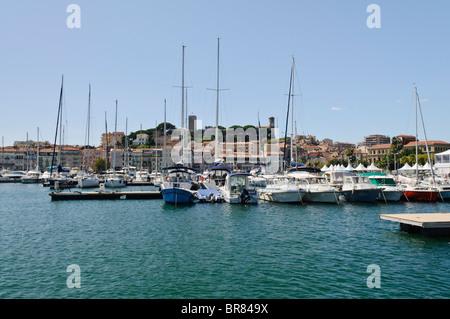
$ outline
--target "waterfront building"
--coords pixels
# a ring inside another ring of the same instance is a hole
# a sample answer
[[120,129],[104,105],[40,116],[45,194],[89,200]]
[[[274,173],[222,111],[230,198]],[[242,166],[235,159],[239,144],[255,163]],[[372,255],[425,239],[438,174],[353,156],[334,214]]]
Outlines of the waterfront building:
[[117,143],[120,145],[124,136],[124,132],[115,132],[117,133],[111,132],[113,133],[103,133],[101,139],[101,143],[100,147],[106,148],[105,147],[107,146],[111,148],[115,147],[114,146],[114,142],[115,134],[116,134]]
[[373,134],[375,135],[370,135],[364,138],[364,140],[363,144],[368,147],[377,145],[386,144],[390,143],[390,137],[388,136],[377,134]]

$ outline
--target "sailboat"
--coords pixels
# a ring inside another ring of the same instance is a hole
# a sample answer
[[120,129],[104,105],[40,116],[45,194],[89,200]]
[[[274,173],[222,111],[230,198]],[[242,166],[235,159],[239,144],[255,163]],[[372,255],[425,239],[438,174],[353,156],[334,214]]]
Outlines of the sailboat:
[[117,137],[117,116],[118,102],[116,99],[115,125],[114,144],[114,152],[112,173],[108,174],[105,179],[105,187],[110,188],[117,188],[126,187],[126,182],[124,178],[116,173],[116,161],[117,155],[116,151]]
[[[91,85],[89,85],[88,109],[87,126],[87,143],[85,147],[85,160],[86,158],[85,167],[85,171],[78,175],[77,179],[78,183],[78,187],[83,188],[94,188],[99,186],[99,178],[94,174],[89,173],[89,145],[90,125],[90,121],[91,99]],[[86,147],[87,149],[87,156],[86,153]]]
[[219,157],[219,129],[218,125],[219,107],[219,93],[221,89],[219,85],[220,76],[220,37],[217,40],[217,64],[216,85],[216,89],[210,89],[216,91],[216,119],[214,148],[215,152],[215,159],[213,165],[205,170],[201,176],[200,187],[201,189],[198,190],[197,195],[201,201],[206,202],[214,201],[215,202],[219,202],[223,200],[223,195],[221,192],[220,188],[224,186],[227,175],[231,173],[232,169],[230,167],[223,165],[223,159]]
[[37,128],[37,144],[36,163],[36,168],[33,170],[28,171],[26,176],[21,179],[22,184],[27,184],[40,183],[42,174],[39,169],[39,128]]
[[[183,161],[172,167],[167,167],[162,170],[163,182],[161,185],[161,193],[165,202],[171,204],[188,204],[193,203],[196,198],[196,194],[197,186],[194,182],[195,178],[195,171],[188,167],[184,166]],[[181,128],[184,133],[184,89],[185,91],[184,82],[184,55],[185,47],[183,44],[182,49],[182,102]],[[183,158],[186,155],[182,145],[183,153]]]
[[[62,116],[63,94],[63,90],[64,76],[62,76],[60,93],[58,113],[57,120],[55,136],[54,144],[53,146],[52,161],[50,169],[50,177],[46,180],[43,179],[44,185],[48,185],[52,189],[57,189],[70,188],[76,185],[76,181],[69,175],[70,171],[63,168],[61,164],[62,144]],[[58,128],[59,130],[59,149],[57,159],[55,159],[56,153],[56,146],[58,134]],[[54,168],[58,169],[56,173],[54,173]],[[55,160],[57,160],[57,165],[55,165]]]
[[425,130],[422,113],[420,105],[420,102],[416,87],[414,87],[415,93],[415,104],[416,126],[416,180],[411,184],[407,184],[403,194],[407,201],[421,201],[434,202],[437,200],[439,193],[434,178],[434,173],[432,167],[431,168],[432,177],[433,177],[434,186],[425,185],[420,183],[419,179],[418,158],[418,139],[417,120],[418,118],[417,111],[419,107],[420,112],[426,145],[426,150],[429,162],[431,163],[431,158],[429,152],[428,143]]

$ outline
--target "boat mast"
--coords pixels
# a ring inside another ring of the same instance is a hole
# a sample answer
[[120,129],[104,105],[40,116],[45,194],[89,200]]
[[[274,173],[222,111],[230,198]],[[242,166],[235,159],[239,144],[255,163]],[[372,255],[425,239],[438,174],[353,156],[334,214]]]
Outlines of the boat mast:
[[215,154],[216,162],[219,158],[218,157],[218,135],[219,137],[218,130],[219,132],[218,123],[219,101],[219,62],[220,54],[219,56],[220,44],[220,38],[218,38],[217,41],[217,72],[216,91],[216,120],[215,139]]
[[126,118],[126,122],[125,137],[125,157],[126,165],[125,165],[128,171],[129,166],[128,149],[128,139],[127,132],[128,122],[128,118]]
[[432,165],[431,158],[429,151],[429,148],[427,139],[426,132],[424,124],[423,116],[421,108],[420,101],[418,94],[417,92],[417,101],[421,118],[422,125],[423,129],[426,146],[426,150],[429,164],[430,164],[431,168],[430,168],[431,170],[433,182],[434,187],[436,187],[436,183],[435,179],[434,172]]
[[91,86],[89,83],[89,87],[88,104],[88,117],[87,138],[87,148],[88,146],[87,154],[86,173],[89,174],[89,152],[90,146],[89,148],[90,128],[90,112],[91,94]]
[[1,159],[2,157],[1,163],[1,167],[3,170],[4,156],[4,136],[2,136],[2,155]]
[[181,127],[183,130],[184,126],[184,112],[185,114],[184,107],[184,93],[185,95],[184,88],[185,90],[184,83],[184,57],[185,47],[183,44],[182,49],[182,84],[181,89],[182,95],[182,108],[181,123]]
[[105,174],[108,168],[108,152],[109,142],[107,126],[107,113],[105,110],[105,140],[106,144],[105,149]]
[[39,126],[37,129],[37,149],[36,166],[36,171],[39,171],[39,155],[40,151],[39,134]]
[[[58,161],[58,165],[62,165],[61,161],[62,145],[62,139],[63,131],[62,133],[63,124],[62,119],[63,121],[62,114],[62,110],[63,100],[61,100],[61,106],[60,104],[61,111],[59,115],[60,116],[59,129],[59,144]],[[63,95],[61,98],[63,99]]]
[[164,136],[163,157],[163,166],[165,169],[166,165],[166,156],[165,152],[166,148],[166,99],[164,99]]
[[[60,122],[60,115],[62,106],[63,86],[63,82],[64,76],[62,75],[61,85],[60,94],[58,111],[56,129],[54,143],[53,151],[52,156],[52,162],[50,172],[50,177],[52,177],[54,163],[55,157],[56,146],[58,131],[58,127],[61,123]],[[58,157],[59,159],[59,154]]]
[[27,131],[26,145],[27,143],[26,150],[26,163],[27,171],[29,171],[29,146],[28,133]]
[[286,121],[285,134],[284,142],[283,159],[285,170],[287,167],[288,158],[286,155],[287,136],[288,124],[289,117],[290,103],[292,86],[293,70],[293,65],[292,63],[290,78],[290,83],[288,97],[288,104]]
[[418,165],[418,134],[417,115],[417,88],[418,87],[414,86],[415,94],[415,121],[416,139],[415,143],[416,149],[416,184],[420,183],[419,182]]
[[[140,170],[140,176],[142,177],[143,161],[143,147],[141,147],[141,155]],[[141,135],[143,131],[142,130],[142,123],[140,126],[140,133]],[[141,143],[140,145],[142,145]]]
[[291,130],[290,149],[290,153],[291,163],[293,160],[293,140],[294,134],[293,136],[294,124],[294,80],[294,66],[295,64],[294,57],[292,57],[292,83],[291,102]]
[[115,121],[115,125],[114,142],[114,152],[113,165],[114,177],[116,174],[116,152],[117,134],[117,115],[118,101],[116,98],[116,104]]
[[156,146],[155,153],[155,169],[157,173],[158,171],[158,148],[157,139],[158,135],[157,132],[158,134],[157,127],[157,121],[155,121],[155,148]]

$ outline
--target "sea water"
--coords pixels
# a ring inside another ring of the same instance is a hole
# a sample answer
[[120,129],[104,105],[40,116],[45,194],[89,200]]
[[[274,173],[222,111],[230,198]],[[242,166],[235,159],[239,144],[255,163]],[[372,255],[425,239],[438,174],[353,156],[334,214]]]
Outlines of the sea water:
[[425,298],[450,298],[450,238],[428,238],[418,234],[401,233],[398,223],[380,220],[379,214],[450,212],[450,203],[397,203],[285,204],[262,202],[256,205],[232,205],[225,203],[208,203],[185,206],[173,206],[161,200],[125,200],[51,201],[50,190],[42,185],[0,184],[0,298],[117,298],[134,299],[227,298],[270,299]]

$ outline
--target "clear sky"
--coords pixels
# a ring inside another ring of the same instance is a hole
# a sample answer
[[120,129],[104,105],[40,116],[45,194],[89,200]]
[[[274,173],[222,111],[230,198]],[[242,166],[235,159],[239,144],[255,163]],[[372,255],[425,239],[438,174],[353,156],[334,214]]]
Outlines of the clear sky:
[[[65,142],[84,145],[87,116],[88,84],[92,85],[92,111],[91,144],[98,145],[104,129],[104,116],[107,111],[109,132],[114,129],[115,99],[119,100],[118,130],[123,132],[128,117],[128,132],[152,127],[163,121],[164,99],[167,99],[167,121],[180,126],[181,120],[181,80],[182,45],[185,45],[185,85],[189,86],[187,104],[189,114],[194,114],[206,125],[215,125],[215,92],[207,89],[216,87],[217,38],[220,37],[220,87],[225,90],[220,93],[219,124],[223,126],[256,124],[259,111],[262,125],[267,125],[269,116],[277,118],[280,131],[284,131],[291,59],[296,60],[295,91],[294,114],[298,134],[302,133],[315,135],[319,139],[330,138],[336,141],[357,143],[370,134],[398,135],[415,133],[413,84],[418,87],[428,139],[450,141],[450,21],[450,0],[423,1],[385,0],[282,0],[278,1],[254,0],[127,1],[73,0],[19,0],[0,3],[0,136],[4,136],[6,145],[11,145],[15,140],[36,139],[36,129],[40,127],[41,139],[53,141],[58,107],[61,75],[65,78],[64,106]],[[366,10],[371,3],[378,4],[381,10],[381,28],[368,28],[366,21],[370,14]],[[68,28],[66,22],[71,13],[65,11],[70,4],[77,4],[81,9],[81,28]],[[421,130],[418,138],[424,140]]]

